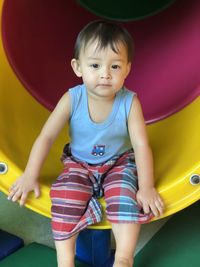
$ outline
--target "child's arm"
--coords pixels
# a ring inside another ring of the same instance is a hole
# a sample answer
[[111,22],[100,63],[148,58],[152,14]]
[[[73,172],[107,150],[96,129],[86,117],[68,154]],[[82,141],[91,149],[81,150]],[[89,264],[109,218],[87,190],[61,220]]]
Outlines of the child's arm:
[[20,198],[20,205],[23,205],[25,202],[29,192],[34,191],[36,197],[39,197],[40,193],[38,181],[39,174],[43,164],[49,152],[51,147],[59,133],[64,126],[68,122],[70,115],[70,97],[68,92],[63,95],[63,96],[60,100],[43,127],[32,148],[28,161],[27,165],[23,174],[17,179],[15,183],[11,186],[10,191],[8,198],[9,200],[16,201]]
[[151,149],[149,145],[148,140],[145,123],[140,103],[137,97],[134,97],[128,120],[128,124],[129,132],[135,155],[138,177],[138,183],[139,189],[137,193],[137,199],[138,203],[142,206],[145,213],[149,213],[151,211],[155,216],[159,216],[163,213],[164,205],[162,200],[159,195],[154,186],[153,158]]

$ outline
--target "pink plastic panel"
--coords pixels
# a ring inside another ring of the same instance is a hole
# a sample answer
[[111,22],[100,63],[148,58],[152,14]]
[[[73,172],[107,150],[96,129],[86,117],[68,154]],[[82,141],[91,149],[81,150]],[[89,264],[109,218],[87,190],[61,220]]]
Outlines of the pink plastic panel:
[[[200,1],[194,0],[192,1],[178,1],[163,12],[143,20],[123,23],[134,37],[136,45],[136,53],[131,74],[126,83],[127,87],[137,92],[142,103],[146,121],[152,122],[166,117],[182,108],[200,94]],[[81,7],[74,1],[59,0],[61,1],[48,0],[48,5],[45,1],[5,0],[3,10],[2,21],[3,43],[10,63],[18,77],[30,93],[48,109],[52,110],[60,97],[70,87],[82,82],[76,78],[71,69],[70,63],[73,52],[73,47],[76,36],[79,31],[87,22],[98,18]]]

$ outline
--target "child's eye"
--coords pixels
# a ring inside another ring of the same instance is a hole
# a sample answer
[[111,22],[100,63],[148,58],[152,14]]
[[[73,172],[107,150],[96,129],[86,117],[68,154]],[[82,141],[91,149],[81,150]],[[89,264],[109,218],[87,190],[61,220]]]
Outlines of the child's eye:
[[100,65],[96,63],[92,64],[90,66],[95,69],[98,69]]
[[118,65],[112,65],[112,69],[120,69],[120,66]]

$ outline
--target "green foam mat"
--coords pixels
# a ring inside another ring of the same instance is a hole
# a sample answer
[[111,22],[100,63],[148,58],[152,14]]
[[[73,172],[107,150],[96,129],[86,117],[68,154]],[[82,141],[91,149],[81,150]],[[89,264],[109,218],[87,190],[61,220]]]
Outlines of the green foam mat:
[[200,267],[200,203],[199,201],[191,206],[179,212],[170,219],[154,236],[140,252],[136,255],[135,259],[135,263],[134,267]]
[[[11,255],[0,262],[0,267],[57,267],[56,256],[56,252],[55,250],[44,245],[43,245],[36,243],[31,243],[31,244],[19,250]],[[77,261],[76,262],[75,266],[78,267],[88,267],[88,265],[86,265]]]

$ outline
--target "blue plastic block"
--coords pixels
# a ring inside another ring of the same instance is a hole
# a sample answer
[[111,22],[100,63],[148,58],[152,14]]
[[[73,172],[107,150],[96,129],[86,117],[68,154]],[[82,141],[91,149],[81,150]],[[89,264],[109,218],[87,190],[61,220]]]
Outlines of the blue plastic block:
[[14,235],[1,230],[0,231],[0,260],[1,260],[17,250],[24,246],[24,241],[20,238]]
[[111,248],[111,231],[109,230],[98,230],[86,229],[79,234],[76,245],[76,258],[82,262],[84,262],[88,264],[93,267],[111,267],[113,264],[113,254]]

